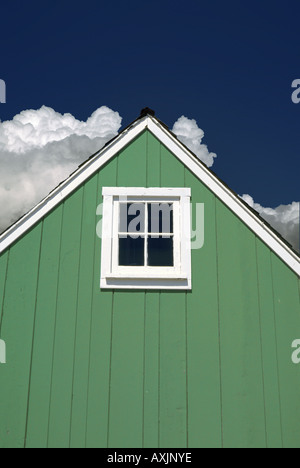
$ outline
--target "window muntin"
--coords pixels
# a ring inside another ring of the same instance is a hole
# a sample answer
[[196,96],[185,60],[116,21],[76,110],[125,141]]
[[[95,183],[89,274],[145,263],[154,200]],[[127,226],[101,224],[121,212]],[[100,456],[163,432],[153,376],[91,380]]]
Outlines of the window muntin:
[[119,258],[118,262],[119,266],[162,267],[174,267],[174,248],[173,203],[168,203],[150,202],[146,201],[144,202],[119,203],[119,211],[118,254]]
[[178,272],[180,268],[180,220],[179,197],[164,198],[150,197],[118,197],[113,197],[114,220],[113,224],[112,273],[122,275],[131,274],[144,276],[151,275],[161,275]]

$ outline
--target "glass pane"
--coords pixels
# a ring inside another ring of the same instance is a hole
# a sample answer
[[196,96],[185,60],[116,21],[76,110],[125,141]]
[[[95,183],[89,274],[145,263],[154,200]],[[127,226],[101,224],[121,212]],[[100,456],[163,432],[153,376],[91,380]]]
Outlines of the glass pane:
[[148,203],[148,233],[173,233],[173,204],[165,203]]
[[119,266],[144,266],[144,247],[145,239],[141,237],[136,238],[132,238],[128,236],[123,238],[119,238]]
[[119,232],[141,233],[145,232],[145,203],[120,203],[120,213],[119,228]]
[[174,266],[173,241],[173,237],[165,238],[161,236],[157,238],[148,238],[148,266]]

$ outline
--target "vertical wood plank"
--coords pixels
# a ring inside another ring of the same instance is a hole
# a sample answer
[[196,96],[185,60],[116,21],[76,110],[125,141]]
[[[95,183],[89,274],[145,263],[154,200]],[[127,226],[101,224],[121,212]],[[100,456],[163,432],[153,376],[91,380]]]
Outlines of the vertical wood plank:
[[88,399],[89,355],[90,351],[90,337],[93,291],[95,278],[94,273],[95,240],[96,234],[96,206],[98,190],[98,176],[96,175],[84,185],[80,258],[79,277],[77,295],[78,295],[77,308],[76,332],[74,354],[74,369],[73,378],[71,422],[70,443],[71,448],[85,448],[86,440],[86,430]]
[[255,237],[221,202],[217,200],[217,238],[220,320],[220,326],[222,390],[223,436],[224,447],[247,448],[266,447],[265,422],[264,393],[263,383],[259,312],[257,281]]
[[1,337],[1,328],[3,309],[4,303],[5,289],[7,273],[8,259],[9,253],[7,250],[5,253],[0,256],[0,308],[1,306],[0,313],[0,339]]
[[[144,331],[145,297],[144,291],[114,291],[111,368],[109,422],[109,447],[141,447],[143,439],[143,399],[144,369]],[[145,187],[147,180],[147,133],[144,132],[128,147],[121,152],[118,158],[118,173],[117,186],[128,186]]]
[[31,355],[35,310],[36,294],[42,223],[40,223],[17,242],[10,251],[1,329],[1,338],[6,342],[7,364],[0,366],[0,386],[1,390],[0,407],[0,448],[24,448],[28,397],[28,389],[30,374]]
[[161,181],[162,187],[184,187],[184,179],[185,169],[181,162],[179,162],[173,154],[169,152],[165,146],[161,145]]
[[109,437],[108,446],[115,448],[142,448],[143,424],[143,384],[144,379],[143,375],[144,369],[144,291],[127,291],[115,293],[114,297],[111,369],[110,396],[109,425]]
[[[112,320],[113,292],[109,290],[100,290],[101,239],[95,235],[94,248],[94,261],[93,265],[94,273],[93,281],[92,312],[90,336],[89,371],[88,404],[86,441],[86,448],[106,448],[108,443],[109,390],[110,380],[111,346]],[[117,157],[108,165],[102,169],[98,176],[98,187],[96,197],[96,206],[102,202],[102,186],[116,186],[117,178]],[[100,216],[96,216],[97,224],[100,220]]]
[[278,358],[276,338],[277,332],[275,324],[272,276],[271,259],[270,250],[258,239],[256,239],[257,255],[258,283],[260,311],[262,346],[265,403],[267,448],[277,448],[282,447],[282,436],[281,417],[280,398],[278,368]]
[[299,366],[292,363],[291,356],[292,350],[291,345],[294,340],[300,338],[300,313],[298,289],[298,280],[296,276],[274,253],[271,254],[273,279],[276,324],[280,391],[280,397],[282,413],[283,448],[295,448],[299,447],[300,435],[300,401],[299,397],[300,379]]
[[143,426],[143,447],[148,448],[159,447],[159,358],[159,309],[160,293],[151,291],[146,293],[145,310],[145,342],[144,375],[144,403]]
[[160,421],[159,432],[160,438],[159,447],[170,448],[187,448],[187,387],[186,383],[187,379],[186,352],[186,318],[185,295],[181,292],[173,292],[171,293],[162,291],[160,297],[161,298],[160,305]]
[[77,299],[78,276],[80,245],[83,188],[81,188],[64,202],[64,211],[62,231],[62,242],[61,246],[59,279],[54,347],[49,423],[48,444],[48,448],[69,448],[73,373]]
[[[160,300],[160,293],[156,291],[147,291],[145,299],[145,321],[144,380],[144,402],[143,425],[143,447],[150,448],[159,446],[159,351],[159,330]],[[160,172],[161,144],[149,131],[147,137],[147,187],[160,187],[161,176]]]
[[[170,292],[162,291],[160,295],[160,424],[159,428],[160,434],[160,447],[173,448],[183,448],[187,447],[188,442],[187,425],[187,403],[188,399],[187,378],[187,368],[186,303],[186,294],[183,290],[179,292],[175,291]],[[161,182],[163,187],[184,187],[184,180],[185,170],[181,163],[163,146],[161,148]]]
[[[187,321],[188,327],[187,331],[188,349],[188,381],[189,399],[188,403],[189,417],[188,431],[189,435],[189,447],[218,448],[222,446],[222,421],[220,368],[221,364],[220,357],[219,332],[218,287],[216,247],[215,197],[203,186],[195,178],[191,173],[187,171],[186,178],[186,185],[192,189],[192,197],[193,229],[198,237],[202,237],[201,231],[204,227],[204,246],[192,250],[192,270],[193,290],[187,294]],[[196,203],[204,203],[204,226],[200,225],[201,219],[197,220]],[[193,245],[197,245],[196,241]]]
[[147,187],[160,187],[161,174],[160,172],[161,166],[160,168],[161,162],[161,143],[149,132],[147,132]]
[[147,180],[147,136],[148,132],[145,131],[127,147],[121,151],[118,157],[118,178],[117,185],[120,187],[145,187]]
[[47,446],[48,424],[52,368],[52,355],[55,325],[58,278],[60,255],[61,228],[63,208],[62,205],[51,214],[44,220],[40,265],[38,286],[37,293],[36,317],[32,355],[32,369],[31,373],[27,428],[26,448],[44,448]]

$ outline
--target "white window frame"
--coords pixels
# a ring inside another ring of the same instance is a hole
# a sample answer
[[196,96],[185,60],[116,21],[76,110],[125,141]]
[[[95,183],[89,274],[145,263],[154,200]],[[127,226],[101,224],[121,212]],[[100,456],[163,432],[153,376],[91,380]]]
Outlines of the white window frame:
[[[187,188],[154,188],[104,187],[102,192],[103,198],[102,241],[100,287],[103,289],[191,289],[191,223],[190,206],[191,190]],[[174,234],[174,267],[124,266],[118,266],[119,204],[123,202],[153,202],[173,204]]]

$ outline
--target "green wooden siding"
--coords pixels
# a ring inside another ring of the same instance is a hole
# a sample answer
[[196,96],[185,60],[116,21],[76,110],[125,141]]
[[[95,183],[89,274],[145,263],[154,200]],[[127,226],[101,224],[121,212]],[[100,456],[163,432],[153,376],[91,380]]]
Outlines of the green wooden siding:
[[[115,448],[156,447],[172,448],[203,447],[300,447],[300,367],[291,362],[291,342],[300,337],[300,279],[147,130],[79,188],[0,257],[0,338],[6,341],[7,365],[0,365],[0,447],[111,447]],[[103,186],[191,187],[194,214],[196,203],[203,203],[205,211],[204,247],[192,251],[192,291],[100,291],[101,240],[96,236],[96,227],[101,218],[96,214]]]

